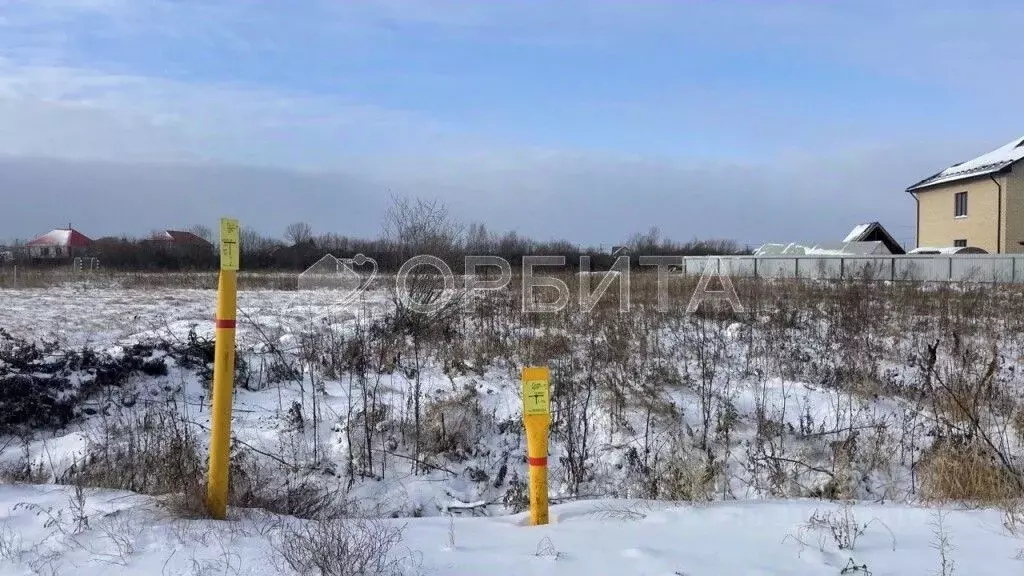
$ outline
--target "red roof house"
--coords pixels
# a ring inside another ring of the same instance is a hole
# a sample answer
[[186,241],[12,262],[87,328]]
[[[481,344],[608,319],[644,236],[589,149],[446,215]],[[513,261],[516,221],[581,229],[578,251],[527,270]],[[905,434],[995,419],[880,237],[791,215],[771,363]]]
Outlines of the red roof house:
[[71,227],[62,229],[56,229],[34,239],[26,244],[30,257],[52,259],[69,258],[88,249],[94,241]]

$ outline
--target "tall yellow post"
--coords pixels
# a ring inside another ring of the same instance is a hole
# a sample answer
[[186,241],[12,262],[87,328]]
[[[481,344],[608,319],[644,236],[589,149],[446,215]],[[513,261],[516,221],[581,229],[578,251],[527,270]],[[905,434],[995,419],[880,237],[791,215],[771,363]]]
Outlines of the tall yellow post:
[[529,471],[530,517],[532,525],[544,525],[549,523],[548,482],[548,470],[547,461],[550,420],[550,372],[548,367],[525,367],[522,371],[523,413],[527,439]]
[[207,507],[214,518],[225,519],[227,506],[230,456],[230,434],[232,414],[237,290],[237,271],[239,267],[239,228],[237,220],[222,218],[220,240],[221,247],[216,324],[214,371],[207,495]]

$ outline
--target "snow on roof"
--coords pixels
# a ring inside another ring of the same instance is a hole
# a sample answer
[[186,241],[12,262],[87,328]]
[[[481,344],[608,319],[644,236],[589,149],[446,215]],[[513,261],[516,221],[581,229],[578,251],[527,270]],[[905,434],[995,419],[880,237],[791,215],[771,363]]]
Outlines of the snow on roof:
[[1024,137],[1020,137],[997,149],[970,160],[956,164],[928,178],[909,187],[908,191],[930,186],[959,180],[970,177],[994,173],[1006,167],[1024,159]]
[[72,229],[55,229],[27,243],[27,246],[73,246],[80,247],[88,245],[93,241],[76,230]]
[[860,237],[871,227],[872,223],[863,223],[865,224],[860,224],[854,227],[849,234],[845,237],[844,242],[851,242],[856,241]]
[[887,255],[891,253],[882,241],[845,241],[839,244],[806,244],[794,243],[786,244],[770,243],[763,245],[754,251],[754,255],[763,256],[800,256],[804,255],[811,256],[840,255]]
[[988,252],[978,247],[929,247],[919,247],[910,251],[910,254],[940,254],[944,255],[961,254],[984,254]]
[[164,230],[153,233],[152,240],[159,241],[172,242],[180,244],[211,244],[208,241],[191,232],[186,231],[168,230]]

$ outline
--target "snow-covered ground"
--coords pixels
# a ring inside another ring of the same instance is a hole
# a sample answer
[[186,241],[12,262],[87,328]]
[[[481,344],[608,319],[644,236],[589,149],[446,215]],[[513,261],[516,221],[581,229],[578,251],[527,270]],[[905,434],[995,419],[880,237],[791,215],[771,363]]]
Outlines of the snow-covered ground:
[[[216,291],[192,289],[147,289],[133,290],[70,284],[48,288],[0,290],[0,326],[18,338],[54,340],[72,348],[87,345],[100,348],[121,345],[147,337],[183,339],[194,325],[199,334],[212,338],[216,305]],[[255,325],[265,329],[284,325],[294,328],[327,314],[334,320],[351,318],[346,308],[334,308],[338,296],[326,291],[242,290],[238,294],[239,339],[243,346],[257,337],[252,330]],[[381,291],[364,295],[354,306],[361,313],[380,305],[384,296]]]
[[[1024,572],[1021,550],[1024,540],[1003,535],[999,514],[989,511],[941,511],[893,505],[859,505],[850,507],[811,501],[767,501],[748,503],[721,503],[699,506],[617,500],[577,502],[553,507],[550,525],[533,527],[522,514],[495,518],[426,518],[386,521],[402,530],[402,541],[391,551],[410,574],[445,576],[618,575],[643,576],[820,576],[831,575],[918,576],[941,575],[941,547],[954,573],[966,576],[1005,576]],[[116,575],[291,574],[274,551],[280,523],[289,520],[251,513],[225,522],[171,518],[156,499],[120,492],[87,490],[82,509],[76,508],[74,490],[59,486],[1,486],[0,491],[0,574],[7,576],[39,574]],[[851,528],[850,536],[833,536],[833,528],[841,533],[844,526]]]
[[[405,365],[358,382],[349,374],[309,374],[236,390],[232,430],[243,449],[271,466],[285,465],[260,481],[272,489],[298,478],[344,494],[353,510],[388,517],[405,528],[401,546],[412,565],[408,574],[593,574],[708,575],[941,574],[935,508],[914,507],[919,480],[911,474],[927,445],[931,419],[906,397],[853,393],[797,375],[790,378],[743,367],[746,327],[736,324],[723,331],[722,364],[706,383],[693,379],[697,340],[678,340],[683,378],[668,378],[655,390],[630,388],[620,413],[612,415],[603,396],[587,405],[589,442],[584,478],[574,486],[568,479],[568,446],[563,433],[552,436],[550,490],[554,502],[551,527],[528,527],[513,497],[527,477],[518,379],[512,367],[494,361],[483,369],[446,370],[433,361],[419,372],[426,428],[440,430],[464,443],[414,461],[410,448],[413,375]],[[235,509],[232,523],[177,519],[152,497],[114,491],[88,491],[86,527],[74,519],[73,490],[55,484],[0,486],[0,574],[244,574],[287,573],[270,542],[283,519]],[[138,341],[186,342],[191,335],[212,338],[216,292],[208,290],[67,287],[0,291],[0,327],[16,338],[55,342],[59,350],[91,349],[116,355]],[[196,431],[202,454],[209,423],[209,395],[195,369],[154,351],[168,366],[167,374],[132,376],[115,397],[104,395],[65,428],[0,437],[0,468],[11,469],[26,459],[36,481],[58,482],[83,461],[117,418],[169,401]],[[334,296],[324,292],[256,290],[239,292],[239,350],[255,379],[265,379],[278,354],[296,354],[309,327],[345,338],[390,308],[385,292],[369,292],[347,309],[332,308]],[[999,510],[950,511],[943,525],[959,575],[1023,574],[1022,540],[1006,532]],[[918,369],[902,357],[923,335],[882,341],[896,352],[872,359],[894,388],[907,387]],[[820,372],[842,361],[836,350],[783,339],[788,348],[769,351]],[[373,426],[373,463],[362,457],[365,389],[374,386],[374,407],[384,414]],[[647,502],[652,492],[672,499],[725,500],[700,506]],[[859,498],[851,508],[823,501],[777,497],[814,495]],[[650,378],[662,365],[631,365],[625,377]],[[1009,361],[996,376],[1017,387],[1020,383]],[[698,446],[702,429],[715,457],[709,464]],[[1019,343],[1010,336],[1002,354],[1019,359]],[[714,466],[716,480],[704,487],[699,479]],[[855,456],[843,464],[843,449]]]

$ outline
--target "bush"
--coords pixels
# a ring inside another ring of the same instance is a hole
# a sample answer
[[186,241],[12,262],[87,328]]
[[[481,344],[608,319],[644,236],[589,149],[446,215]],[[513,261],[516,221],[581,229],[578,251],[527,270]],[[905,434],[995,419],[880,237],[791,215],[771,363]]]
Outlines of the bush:
[[[214,376],[215,348],[215,340],[199,336],[193,327],[189,332],[186,343],[178,347],[174,352],[180,366],[194,370],[205,389],[211,389]],[[248,364],[243,355],[236,353],[234,364],[235,371],[233,383],[235,387],[248,388],[251,375]]]
[[718,473],[713,463],[708,462],[703,455],[673,450],[667,459],[656,464],[654,476],[652,480],[652,496],[659,499],[683,501],[706,502],[713,498],[716,480]]
[[121,413],[102,419],[101,428],[91,436],[86,459],[72,471],[76,482],[89,486],[124,490],[153,495],[200,491],[204,483],[205,466],[200,456],[199,440],[173,404],[152,406],[145,411]]
[[483,430],[483,413],[474,390],[468,390],[457,398],[437,401],[427,405],[425,412],[422,449],[423,453],[431,455],[444,455],[457,460],[463,460],[470,457]]
[[402,539],[402,529],[376,520],[328,520],[286,525],[274,545],[275,549],[288,567],[297,574],[304,576],[400,576],[403,572],[401,559],[393,556],[392,552]]
[[948,501],[966,501],[985,504],[1002,503],[1021,495],[1011,473],[998,464],[988,451],[976,444],[958,445],[943,442],[919,462],[922,496],[925,500],[941,502]]
[[311,478],[300,477],[280,463],[270,463],[256,454],[236,444],[232,448],[230,472],[229,505],[240,508],[262,509],[273,513],[305,519],[330,520],[349,516],[351,502],[341,487],[328,488]]
[[84,403],[105,389],[122,387],[132,377],[139,374],[154,376],[167,375],[167,369],[160,343],[139,343],[127,347],[117,356],[87,348],[61,351],[55,343],[38,344],[13,337],[0,327],[0,434],[9,434],[42,428],[62,428],[81,415]]
[[529,486],[515,475],[510,481],[507,489],[503,497],[503,503],[506,508],[514,514],[522,512],[529,508]]

